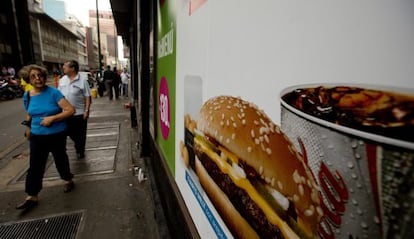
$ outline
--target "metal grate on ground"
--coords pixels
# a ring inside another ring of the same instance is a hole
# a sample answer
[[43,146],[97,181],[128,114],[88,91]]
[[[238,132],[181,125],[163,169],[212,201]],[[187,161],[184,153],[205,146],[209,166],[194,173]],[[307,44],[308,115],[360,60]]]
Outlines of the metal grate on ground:
[[75,239],[80,232],[79,228],[83,222],[83,211],[75,211],[77,212],[68,213],[37,219],[25,220],[27,221],[12,222],[0,224],[0,237],[3,239],[36,239],[40,238],[45,239]]

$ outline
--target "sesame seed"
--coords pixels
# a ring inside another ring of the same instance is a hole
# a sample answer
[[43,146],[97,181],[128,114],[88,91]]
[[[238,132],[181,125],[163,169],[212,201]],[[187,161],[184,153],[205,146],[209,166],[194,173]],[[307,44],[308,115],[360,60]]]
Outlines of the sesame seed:
[[275,185],[275,179],[276,178],[272,177],[271,182],[272,183],[270,183],[273,188]]
[[236,128],[237,128],[237,125],[234,121],[233,123],[233,127]]
[[299,193],[302,197],[304,194],[304,188],[302,184],[299,184],[298,188],[299,192]]
[[243,119],[242,121],[242,125],[246,125],[246,120]]
[[260,140],[257,138],[255,138],[255,144],[258,145],[260,144]]
[[314,203],[318,203],[320,202],[319,199],[317,190],[313,189],[311,193],[311,198]]
[[222,120],[220,123],[221,126],[224,126],[224,122]]
[[293,197],[294,202],[298,202],[299,200],[299,196],[296,194],[294,194]]
[[249,146],[247,149],[247,150],[249,153],[252,152],[252,147]]
[[255,134],[253,129],[252,128],[251,133],[252,138],[255,138]]
[[226,143],[230,143],[230,139],[228,137],[226,140]]
[[266,153],[269,155],[271,155],[272,152],[270,148],[266,148]]
[[225,116],[223,112],[222,115],[222,120],[224,120]]
[[283,190],[283,185],[281,181],[277,181],[278,188],[281,190]]
[[[301,176],[301,183],[305,184],[304,183],[306,182],[306,178],[303,176]],[[310,176],[309,174],[308,176]]]
[[301,180],[300,181],[300,176],[297,170],[295,170],[292,176],[293,176],[293,180],[296,184],[300,184]]
[[308,178],[307,183],[310,188],[312,188],[313,185],[312,184],[311,180],[309,179]]
[[268,143],[269,145],[270,142],[269,137],[266,135],[264,135],[264,138],[267,144]]
[[266,124],[262,118],[260,118],[260,123],[262,123],[262,125],[266,125]]
[[259,174],[262,175],[264,171],[264,170],[263,166],[260,166],[259,169]]
[[236,135],[234,132],[231,137],[233,140],[235,139]]
[[266,132],[266,128],[262,127],[259,129],[259,133],[262,135]]
[[317,212],[319,216],[322,216],[323,215],[323,211],[321,207],[317,206],[316,209]]
[[308,217],[312,216],[314,214],[314,210],[308,209],[307,208],[304,212],[304,215]]
[[277,126],[274,127],[276,132],[279,134],[281,133],[280,130],[281,129]]

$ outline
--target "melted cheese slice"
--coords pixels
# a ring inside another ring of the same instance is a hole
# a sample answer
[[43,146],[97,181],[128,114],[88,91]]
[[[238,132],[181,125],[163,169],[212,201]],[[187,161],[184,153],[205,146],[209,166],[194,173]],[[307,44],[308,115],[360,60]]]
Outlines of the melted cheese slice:
[[[267,202],[263,198],[252,185],[249,180],[245,178],[240,176],[226,161],[226,157],[221,157],[209,148],[208,144],[204,142],[200,138],[195,137],[194,142],[202,147],[203,151],[213,160],[223,173],[227,174],[237,186],[245,190],[253,201],[258,205],[264,213],[269,221],[269,222],[278,227],[285,238],[295,238],[299,239],[299,236],[291,229],[289,225],[278,216]],[[237,163],[238,159],[235,155],[224,149],[220,147],[221,152],[227,155],[232,162]]]

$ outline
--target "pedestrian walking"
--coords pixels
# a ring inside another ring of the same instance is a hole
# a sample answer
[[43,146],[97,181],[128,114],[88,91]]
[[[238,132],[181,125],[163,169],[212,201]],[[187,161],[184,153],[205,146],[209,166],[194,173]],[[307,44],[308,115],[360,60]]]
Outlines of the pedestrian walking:
[[122,90],[122,95],[126,97],[128,97],[128,89],[130,78],[130,76],[126,68],[124,68],[122,73],[121,74]]
[[119,92],[118,83],[119,85],[116,74],[111,70],[111,66],[109,64],[103,74],[103,78],[105,86],[109,99],[110,100],[112,100],[114,95],[114,92],[112,91],[115,91],[115,97],[117,100],[119,96]]
[[34,86],[32,90],[26,92],[23,97],[23,103],[27,113],[26,120],[21,123],[27,126],[25,136],[30,142],[30,155],[29,168],[26,176],[25,189],[27,196],[24,201],[16,206],[16,209],[30,209],[34,207],[38,204],[38,195],[42,188],[42,183],[48,157],[49,153],[52,153],[58,173],[65,182],[63,192],[69,192],[74,188],[73,175],[70,170],[68,158],[66,151],[66,119],[75,113],[75,108],[68,102],[60,91],[53,87],[46,86],[47,76],[47,70],[41,66],[35,65],[31,65],[28,71],[31,85]]
[[24,91],[28,91],[32,89],[33,89],[33,87],[30,83],[29,70],[31,65],[25,65],[27,66],[23,66],[18,72],[17,76],[18,76],[20,80],[20,84],[22,88]]
[[85,158],[85,150],[87,130],[87,123],[90,111],[90,106],[92,101],[90,87],[87,79],[79,74],[79,65],[77,61],[73,60],[69,60],[64,63],[63,68],[64,76],[60,79],[58,88],[63,94],[69,102],[71,104],[75,107],[75,114],[67,119],[67,128],[68,136],[73,140],[78,160]]

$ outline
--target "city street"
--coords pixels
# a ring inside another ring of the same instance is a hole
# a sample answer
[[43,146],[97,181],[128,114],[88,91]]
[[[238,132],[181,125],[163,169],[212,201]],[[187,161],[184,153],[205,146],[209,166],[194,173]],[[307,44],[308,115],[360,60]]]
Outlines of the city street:
[[[47,165],[43,182],[43,189],[40,194],[40,201],[38,207],[27,213],[18,211],[13,207],[25,197],[24,191],[25,177],[28,165],[29,145],[24,139],[20,145],[13,145],[13,150],[8,149],[9,153],[4,153],[5,157],[0,165],[0,233],[20,233],[11,231],[13,227],[23,228],[28,224],[32,225],[38,223],[39,227],[45,228],[45,234],[42,238],[64,238],[56,234],[62,231],[73,229],[74,233],[65,233],[66,238],[144,238],[169,238],[161,207],[156,196],[151,192],[157,189],[153,186],[150,170],[146,168],[143,158],[139,158],[137,130],[131,128],[130,113],[124,106],[128,99],[123,99],[109,101],[107,97],[93,99],[90,118],[88,122],[88,130],[85,160],[77,160],[72,141],[68,140],[67,149],[71,170],[76,175],[74,179],[76,186],[73,192],[67,194],[62,192],[62,181],[58,176],[52,157]],[[18,109],[22,110],[21,99],[17,99],[9,102],[0,102],[2,120],[7,120],[8,124],[2,124],[1,128],[2,132],[13,120],[17,122],[13,134],[15,138],[22,138],[23,128],[19,124],[24,114],[20,114]],[[72,223],[61,223],[62,219],[75,217],[78,221],[75,228]],[[145,178],[140,182],[135,174],[136,169],[141,169]],[[32,237],[4,237],[7,238],[36,238]]]
[[19,123],[26,118],[25,117],[26,113],[23,106],[23,102],[22,98],[16,98],[16,99],[5,101],[0,101],[0,165],[4,164],[4,156],[12,150],[25,142],[24,136],[23,136],[25,127]]

